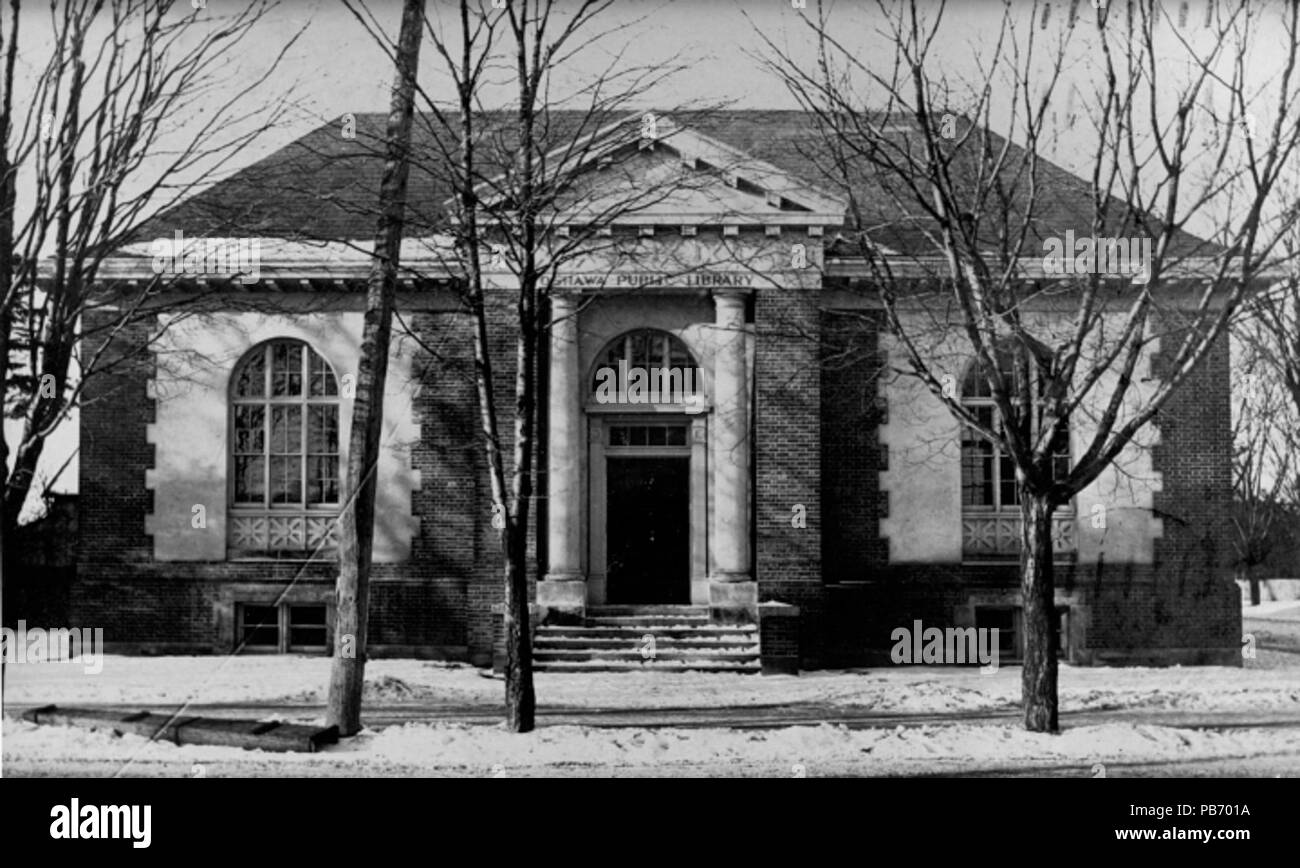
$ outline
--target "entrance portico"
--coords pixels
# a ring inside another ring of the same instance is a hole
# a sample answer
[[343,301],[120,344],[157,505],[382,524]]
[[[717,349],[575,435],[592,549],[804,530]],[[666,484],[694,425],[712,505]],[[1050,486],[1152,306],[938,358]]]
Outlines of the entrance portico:
[[[615,603],[707,605],[715,621],[753,622],[758,595],[750,563],[750,433],[751,343],[746,317],[747,291],[730,287],[709,295],[706,308],[698,294],[658,296],[659,315],[649,319],[670,328],[645,327],[610,333],[635,323],[643,301],[560,293],[553,299],[548,376],[548,569],[538,587],[538,602],[552,622],[581,618],[587,606]],[[678,306],[677,327],[663,319],[663,306]],[[601,388],[632,372],[632,387]],[[587,306],[599,303],[605,310],[591,311]]]
[[[638,143],[639,155],[620,176],[592,174],[594,184],[628,185],[639,164],[662,184],[664,173],[681,172],[682,189],[612,219],[600,242],[561,269],[551,289],[551,320],[545,382],[547,406],[547,567],[537,587],[537,602],[550,622],[582,620],[588,607],[617,603],[705,606],[714,623],[756,623],[758,594],[754,563],[756,513],[751,481],[755,465],[753,418],[756,294],[797,292],[820,285],[815,270],[823,227],[842,223],[845,203],[816,191],[773,166],[659,118],[660,138]],[[693,395],[655,389],[657,375],[695,374]],[[639,367],[648,383],[635,382]]]

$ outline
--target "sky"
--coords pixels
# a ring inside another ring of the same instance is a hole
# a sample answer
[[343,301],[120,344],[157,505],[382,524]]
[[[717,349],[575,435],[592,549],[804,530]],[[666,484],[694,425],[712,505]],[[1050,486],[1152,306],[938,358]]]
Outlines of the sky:
[[[798,108],[782,82],[762,65],[771,41],[801,67],[812,68],[817,56],[808,23],[817,12],[818,0],[765,0],[615,0],[591,31],[610,31],[602,39],[578,41],[576,52],[556,76],[551,93],[562,96],[589,83],[608,68],[683,66],[638,108],[658,110],[686,104],[725,104],[735,108]],[[286,122],[263,137],[227,169],[233,171],[285,145],[324,122],[352,112],[386,111],[393,73],[386,54],[340,0],[282,0],[250,34],[241,51],[222,58],[219,69],[226,86],[180,107],[173,122],[180,133],[214,109],[217,100],[255,79],[295,33],[302,32],[273,77],[253,97],[253,105],[272,105],[286,99],[294,106]],[[1064,27],[1072,3],[1014,3],[1009,14],[1021,40],[1034,36],[1041,54],[1050,42],[1069,33],[1068,62],[1055,103],[1063,117],[1096,97],[1097,45],[1087,26]],[[1004,5],[996,0],[956,0],[947,4],[933,49],[934,64],[956,82],[977,81],[982,57],[987,59],[996,40]],[[835,35],[873,68],[888,67],[894,44],[882,31],[883,18],[869,1],[825,3]],[[1165,3],[1170,18],[1157,29],[1157,43],[1172,58],[1179,55],[1184,40],[1197,51],[1207,50],[1212,32],[1205,24],[1207,13],[1232,8],[1228,2],[1192,0]],[[52,50],[48,4],[29,3],[22,13],[17,95],[21,105],[24,80],[30,81]],[[1077,172],[1085,172],[1091,139],[1085,122],[1070,126],[1063,122],[1043,155]],[[1268,26],[1264,41],[1245,61],[1251,87],[1266,87],[1275,79],[1283,58],[1280,27]],[[420,83],[438,98],[451,95],[447,77],[439,74],[439,59],[425,43]],[[395,35],[400,18],[401,0],[369,0],[366,7],[380,26]],[[218,27],[221,18],[245,3],[237,0],[179,0],[181,9],[193,4]],[[51,467],[59,465],[75,442],[75,431],[64,430],[49,447]],[[455,8],[448,0],[428,0],[428,11],[437,21]],[[1005,120],[1006,88],[996,95],[995,128]],[[488,91],[488,103],[507,104],[512,92],[504,87]],[[75,460],[57,489],[75,490]],[[1091,0],[1074,3],[1083,22],[1094,14]],[[1030,88],[1039,93],[1047,78],[1030,75]],[[1175,77],[1184,70],[1173,60],[1162,72]],[[572,0],[559,0],[560,14],[574,7]],[[1256,120],[1263,128],[1272,122],[1264,110]],[[922,3],[927,15],[938,14],[938,5]]]
[[[725,105],[737,108],[799,108],[782,81],[762,64],[772,53],[769,41],[802,68],[813,69],[818,55],[809,23],[818,15],[819,0],[614,0],[574,44],[577,48],[556,73],[550,92],[555,99],[571,95],[613,65],[617,69],[682,67],[646,96],[639,108],[663,112],[677,106]],[[385,51],[340,0],[279,0],[241,45],[218,65],[225,85],[179,107],[173,122],[181,134],[237,87],[251,83],[296,34],[300,34],[271,79],[250,97],[250,106],[292,105],[287,118],[226,168],[231,171],[280,148],[311,129],[348,113],[386,111],[393,73]],[[1045,156],[1079,173],[1088,171],[1092,134],[1086,123],[1066,124],[1068,114],[1081,114],[1096,96],[1099,52],[1089,21],[1094,0],[1039,3],[1013,1],[1008,14],[1023,47],[1032,35],[1038,62],[1029,81],[1036,95],[1046,86],[1052,43],[1068,33],[1067,62],[1052,105],[1058,112],[1057,135],[1045,145]],[[931,54],[931,76],[945,75],[956,85],[955,107],[962,108],[961,90],[980,80],[980,68],[996,47],[1004,6],[999,0],[953,0],[944,5],[920,0],[926,18],[943,17]],[[1186,72],[1181,42],[1202,53],[1213,45],[1213,31],[1205,25],[1209,9],[1222,14],[1236,5],[1228,0],[1165,0],[1168,17],[1157,27],[1157,51],[1171,60],[1160,71],[1171,80]],[[888,69],[894,44],[884,31],[885,19],[871,0],[823,0],[832,34],[875,70]],[[51,50],[48,4],[28,3],[23,13],[18,80],[31,79]],[[1270,86],[1283,62],[1282,28],[1269,25],[1244,66],[1253,88]],[[420,84],[438,100],[453,96],[440,59],[426,42],[421,60]],[[198,16],[216,25],[249,0],[177,0],[181,12],[201,4]],[[363,0],[374,22],[394,36],[400,19],[401,0]],[[458,31],[451,0],[429,0],[427,10],[436,27]],[[505,69],[484,96],[489,105],[507,105],[514,93]],[[994,89],[994,129],[1005,132],[1012,88]],[[1272,118],[1263,104],[1255,111],[1258,127],[1266,129]],[[576,0],[557,0],[561,19],[576,7]],[[1066,28],[1071,5],[1076,8],[1080,26]],[[1263,12],[1264,21],[1279,14],[1276,2]]]
[[[579,48],[557,75],[553,94],[569,94],[616,61],[618,67],[685,65],[645,101],[647,110],[697,102],[747,108],[798,108],[779,78],[763,68],[761,58],[770,54],[767,39],[808,69],[816,62],[815,44],[807,24],[817,15],[818,0],[614,0],[585,34],[614,31]],[[280,0],[225,66],[232,85],[251,81],[299,30],[302,34],[260,96],[268,102],[288,96],[296,106],[295,118],[248,153],[250,160],[282,146],[323,121],[335,119],[347,112],[385,111],[393,72],[385,53],[340,0]],[[952,0],[942,7],[942,22],[932,53],[936,70],[940,66],[956,80],[976,80],[979,57],[992,53],[1004,7],[1000,0]],[[859,57],[889,63],[893,43],[882,31],[883,18],[871,0],[824,2],[835,36],[854,48]],[[1209,47],[1212,31],[1205,26],[1207,10],[1234,8],[1231,0],[1166,0],[1167,19],[1157,29],[1157,41],[1173,59],[1183,38],[1201,52]],[[1040,53],[1063,32],[1072,3],[1082,23],[1100,0],[1011,3],[1010,19],[1023,37],[1035,35]],[[1071,60],[1059,91],[1064,113],[1071,88],[1078,89],[1080,105],[1094,91],[1097,53],[1086,25],[1072,30]],[[36,2],[25,7],[20,52],[20,77],[39,67],[49,49],[48,8]],[[1283,53],[1279,37],[1253,51],[1246,68],[1256,83],[1266,85],[1280,68]],[[452,96],[447,77],[439,74],[440,61],[426,43],[420,78],[423,86],[441,99]],[[401,0],[364,0],[375,21],[395,35],[400,18]],[[190,0],[216,23],[248,0]],[[447,0],[428,0],[429,17],[455,29],[454,4]],[[1080,129],[1076,139],[1064,134],[1054,158],[1070,164],[1086,138]],[[186,105],[176,120],[183,124],[186,110],[196,118],[210,107],[200,100]],[[497,88],[487,99],[500,105],[509,99],[510,90]],[[939,14],[939,3],[921,1],[927,17]],[[559,15],[575,8],[576,0],[559,0]],[[1281,36],[1274,26],[1265,35]],[[213,103],[226,91],[211,94]]]

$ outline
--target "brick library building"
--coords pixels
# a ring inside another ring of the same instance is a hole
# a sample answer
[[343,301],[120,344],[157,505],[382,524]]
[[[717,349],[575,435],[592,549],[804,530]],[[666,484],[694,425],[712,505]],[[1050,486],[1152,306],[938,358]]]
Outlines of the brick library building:
[[[1003,662],[1020,656],[1020,517],[1013,467],[994,445],[963,430],[940,399],[903,370],[859,247],[845,241],[848,201],[825,185],[807,151],[816,134],[799,112],[731,111],[661,119],[657,139],[601,150],[573,167],[574,227],[601,223],[551,281],[538,362],[537,460],[528,549],[536,661],[539,670],[677,668],[755,672],[888,664],[895,627],[999,627]],[[104,305],[87,316],[87,342],[164,269],[175,273],[110,345],[126,361],[89,380],[80,413],[79,550],[69,598],[71,623],[103,625],[108,649],[129,653],[328,653],[332,646],[336,542],[380,175],[384,115],[357,115],[355,138],[329,123],[157,216],[102,268]],[[499,642],[503,572],[474,384],[474,321],[465,304],[453,245],[412,223],[403,246],[378,475],[368,654],[490,663]],[[1240,594],[1223,564],[1230,490],[1229,368],[1226,341],[1108,470],[1054,514],[1053,534],[1061,659],[1077,665],[1240,664]],[[502,431],[513,430],[517,286],[509,262],[485,262],[489,329]],[[1087,233],[1092,208],[1086,183],[1051,165],[1043,172],[1053,203],[1044,234]],[[934,336],[934,368],[951,379],[963,402],[995,410],[954,326]],[[917,263],[930,242],[889,216],[890,199],[866,183],[853,194],[881,217],[881,254]],[[443,208],[451,191],[413,170],[408,195],[413,208]],[[220,238],[231,277],[186,257]],[[674,188],[627,209],[599,207],[668,180]],[[1072,420],[1062,460],[1088,443],[1091,418]],[[1072,309],[1046,301],[1025,315],[1068,322]],[[1135,379],[1148,383],[1161,375],[1157,352]],[[647,633],[658,640],[653,660],[638,652]],[[563,218],[555,220],[556,242],[572,236]],[[934,322],[932,309],[904,315]]]

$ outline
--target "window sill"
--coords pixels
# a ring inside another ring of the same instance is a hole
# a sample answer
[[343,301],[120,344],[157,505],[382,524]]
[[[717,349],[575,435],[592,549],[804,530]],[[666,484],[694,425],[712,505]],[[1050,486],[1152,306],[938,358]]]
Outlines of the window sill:
[[[964,555],[960,563],[962,567],[989,566],[1010,566],[1019,567],[1020,561],[1018,556],[996,556],[984,557]],[[1053,566],[1072,566],[1078,563],[1077,555],[1072,552],[1069,556],[1061,558],[1053,557]]]
[[338,509],[329,507],[317,509],[296,507],[291,509],[270,509],[251,511],[232,509],[228,516],[228,551],[235,557],[284,558],[297,555],[297,559],[314,559],[314,552],[336,552],[338,543]]
[[337,560],[337,549],[331,549],[317,555],[295,552],[282,555],[268,554],[229,554],[225,561],[229,563],[331,563]]
[[[963,505],[962,510],[963,516],[984,517],[1020,518],[1021,513],[1019,507],[1011,508],[1000,508],[967,506]],[[1076,517],[1075,508],[1071,507],[1061,507],[1053,512],[1053,518]]]
[[[963,562],[1019,561],[1021,554],[1021,541],[1022,523],[1019,511],[962,511],[962,552]],[[1052,517],[1052,537],[1054,560],[1068,562],[1077,556],[1076,516],[1072,510],[1055,512]]]

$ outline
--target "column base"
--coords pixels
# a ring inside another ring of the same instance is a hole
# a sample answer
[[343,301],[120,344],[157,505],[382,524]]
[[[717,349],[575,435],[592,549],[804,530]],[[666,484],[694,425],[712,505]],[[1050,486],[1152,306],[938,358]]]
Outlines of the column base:
[[587,596],[587,583],[580,574],[549,574],[536,585],[536,600],[541,613],[541,622],[547,624],[580,624],[584,622]]
[[709,580],[709,617],[711,622],[717,624],[758,624],[758,593],[757,582],[748,578],[748,574],[738,574],[745,577],[735,580],[729,579],[730,574],[715,574]]

